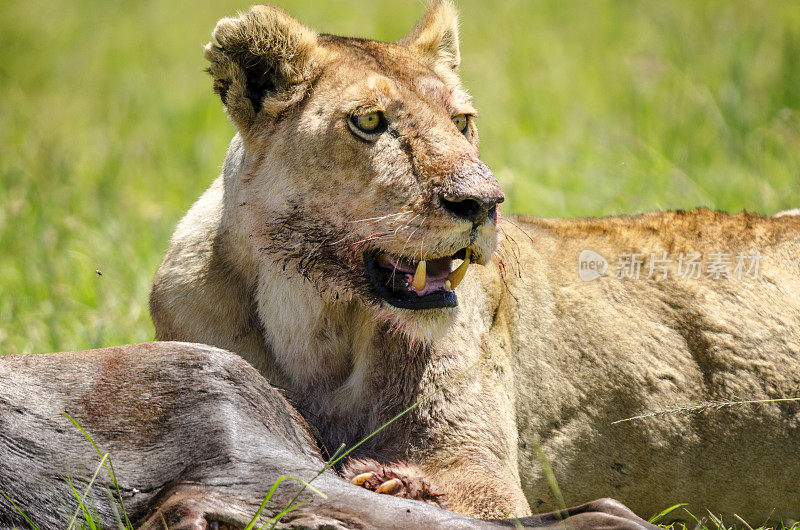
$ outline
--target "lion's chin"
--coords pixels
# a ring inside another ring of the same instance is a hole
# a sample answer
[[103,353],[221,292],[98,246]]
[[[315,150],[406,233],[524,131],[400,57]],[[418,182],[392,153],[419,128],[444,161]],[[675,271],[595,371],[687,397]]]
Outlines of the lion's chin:
[[433,309],[405,309],[392,306],[382,301],[376,311],[378,320],[389,325],[389,332],[401,334],[406,337],[409,341],[430,344],[443,337],[452,326],[459,311],[459,307],[448,307]]

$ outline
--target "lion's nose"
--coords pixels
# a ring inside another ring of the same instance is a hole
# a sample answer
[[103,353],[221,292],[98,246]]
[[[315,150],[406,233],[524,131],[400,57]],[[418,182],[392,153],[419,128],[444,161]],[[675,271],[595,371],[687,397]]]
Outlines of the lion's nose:
[[504,195],[498,188],[496,193],[484,196],[478,196],[472,195],[466,196],[440,195],[440,201],[443,208],[455,216],[472,222],[474,226],[478,226],[484,223],[488,217],[496,218],[496,205],[504,201]]
[[471,157],[462,157],[453,165],[442,186],[439,190],[438,196],[441,207],[457,218],[469,221],[476,227],[482,224],[490,217],[495,221],[497,204],[504,201],[504,195],[497,181],[488,166],[479,160]]

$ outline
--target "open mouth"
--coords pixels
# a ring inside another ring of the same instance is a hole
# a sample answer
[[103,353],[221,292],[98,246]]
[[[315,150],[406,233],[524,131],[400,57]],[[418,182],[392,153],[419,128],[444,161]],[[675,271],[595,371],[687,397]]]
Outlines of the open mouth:
[[[465,276],[471,257],[471,249],[465,248],[448,257],[415,262],[405,258],[401,258],[380,252],[365,255],[365,261],[367,277],[382,298],[395,307],[410,309],[422,309],[454,307],[459,303],[454,290]],[[453,269],[453,259],[463,259],[462,264]]]

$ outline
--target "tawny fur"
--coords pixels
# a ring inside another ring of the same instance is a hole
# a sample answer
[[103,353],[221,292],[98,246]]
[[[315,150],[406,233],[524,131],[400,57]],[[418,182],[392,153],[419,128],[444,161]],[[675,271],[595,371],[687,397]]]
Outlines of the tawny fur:
[[[799,517],[800,404],[787,402],[615,424],[616,420],[690,401],[797,396],[800,378],[800,218],[721,214],[703,210],[618,218],[573,220],[507,219],[472,229],[443,212],[435,199],[444,189],[495,194],[497,184],[479,160],[474,122],[464,136],[451,124],[451,115],[475,113],[454,72],[460,60],[454,11],[448,2],[433,2],[421,23],[398,45],[315,34],[275,8],[258,7],[236,18],[222,19],[206,52],[215,86],[238,129],[219,177],[179,224],[152,288],[151,309],[158,339],[203,342],[238,352],[285,392],[333,450],[342,442],[352,445],[404,409],[480,360],[473,370],[361,446],[357,455],[382,462],[409,461],[433,478],[453,510],[476,516],[522,515],[556,505],[536,451],[540,445],[550,460],[568,504],[613,495],[645,517],[677,502],[690,502],[690,509],[740,515],[749,520]],[[444,257],[470,244],[476,261],[458,290],[458,308],[414,311],[394,308],[374,298],[366,283],[362,255],[373,248],[414,259]],[[763,257],[759,279],[636,280],[607,277],[584,283],[577,275],[577,258],[583,249],[593,249],[613,263],[619,253],[760,252]],[[384,110],[393,127],[372,144],[354,137],[347,125],[348,114]]]

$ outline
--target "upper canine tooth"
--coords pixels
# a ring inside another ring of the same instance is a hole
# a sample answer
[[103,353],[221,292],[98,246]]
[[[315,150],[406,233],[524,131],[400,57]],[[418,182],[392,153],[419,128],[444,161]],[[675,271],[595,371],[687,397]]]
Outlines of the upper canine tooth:
[[412,284],[413,288],[417,291],[421,291],[425,288],[426,282],[426,261],[421,260],[418,265],[415,273],[413,279]]
[[450,281],[451,287],[453,290],[459,285],[465,276],[470,262],[471,253],[471,249],[467,248],[465,252],[465,258],[461,265],[458,266],[455,270],[451,272],[447,279]]

